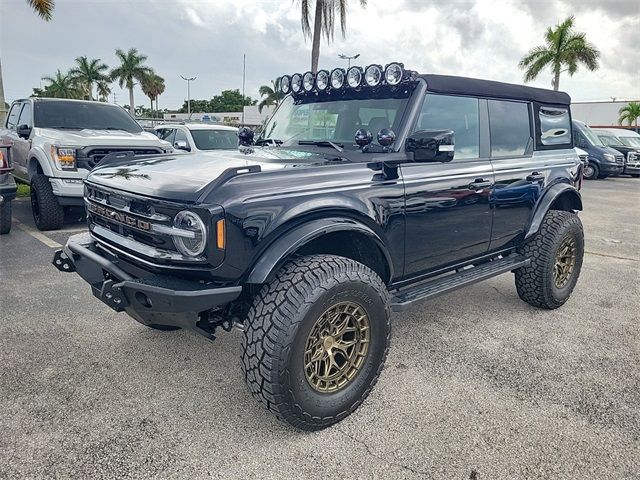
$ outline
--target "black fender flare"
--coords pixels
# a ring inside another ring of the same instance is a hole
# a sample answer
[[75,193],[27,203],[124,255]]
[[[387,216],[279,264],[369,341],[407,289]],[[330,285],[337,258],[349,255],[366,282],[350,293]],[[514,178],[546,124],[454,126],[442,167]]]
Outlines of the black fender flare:
[[537,206],[534,212],[525,237],[527,239],[534,235],[539,229],[543,219],[547,212],[556,201],[562,196],[568,196],[569,205],[572,210],[583,210],[582,198],[578,190],[570,184],[564,183],[559,183],[550,187],[544,194]]
[[355,232],[368,236],[377,244],[384,256],[389,268],[390,278],[393,278],[393,265],[391,257],[382,240],[371,228],[364,224],[353,219],[334,217],[308,221],[287,232],[270,244],[253,265],[245,282],[249,284],[261,284],[267,282],[275,271],[286,262],[289,257],[307,243],[323,235],[334,232],[345,231]]

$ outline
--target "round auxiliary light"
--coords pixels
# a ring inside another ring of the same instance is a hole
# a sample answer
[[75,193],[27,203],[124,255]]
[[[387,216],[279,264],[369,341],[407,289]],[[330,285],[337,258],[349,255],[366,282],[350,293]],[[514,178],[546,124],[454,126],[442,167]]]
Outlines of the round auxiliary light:
[[206,228],[200,217],[195,213],[188,210],[183,210],[176,215],[173,222],[176,229],[182,230],[179,234],[173,236],[174,243],[179,252],[186,256],[192,257],[196,257],[204,252],[206,244]]
[[291,76],[291,88],[294,93],[299,93],[302,89],[302,75],[298,73],[295,74]]
[[329,79],[330,73],[326,70],[321,70],[316,74],[316,78],[315,80],[316,84],[316,88],[321,91],[323,91],[328,87],[329,83]]
[[283,75],[280,79],[280,90],[283,94],[287,94],[290,92],[291,88],[290,77],[286,75]]
[[362,83],[362,79],[363,75],[361,67],[354,67],[349,68],[347,72],[347,83],[349,87],[354,88],[358,87]]
[[385,80],[388,85],[395,85],[399,84],[402,80],[404,72],[402,65],[398,63],[391,63],[386,67],[384,76]]
[[314,85],[314,74],[311,72],[307,72],[303,75],[302,80],[303,89],[308,92],[309,92],[313,89]]
[[373,87],[378,85],[381,83],[383,75],[382,68],[377,65],[371,65],[366,68],[365,73],[365,80],[366,84]]
[[331,73],[330,79],[331,87],[334,89],[339,89],[343,87],[345,79],[345,71],[340,68],[335,68]]

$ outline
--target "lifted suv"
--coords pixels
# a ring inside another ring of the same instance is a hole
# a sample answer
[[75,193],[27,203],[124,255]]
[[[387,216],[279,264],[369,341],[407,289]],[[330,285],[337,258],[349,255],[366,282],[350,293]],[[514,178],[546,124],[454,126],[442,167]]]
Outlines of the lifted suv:
[[378,66],[283,76],[280,83],[285,98],[254,143],[250,131],[240,130],[241,151],[138,159],[114,156],[90,174],[85,183],[90,233],[71,237],[52,261],[60,271],[75,271],[90,284],[94,295],[116,311],[124,311],[145,326],[158,329],[189,328],[213,340],[216,327],[242,327],[242,369],[251,393],[277,417],[301,429],[316,430],[334,424],[353,412],[370,392],[382,370],[390,343],[390,312],[401,312],[419,302],[503,273],[514,272],[518,296],[535,307],[553,309],[565,304],[578,280],[584,252],[583,231],[576,211],[583,209],[579,191],[583,167],[573,146],[569,96],[564,93],[468,78],[418,74],[393,63],[384,69]]

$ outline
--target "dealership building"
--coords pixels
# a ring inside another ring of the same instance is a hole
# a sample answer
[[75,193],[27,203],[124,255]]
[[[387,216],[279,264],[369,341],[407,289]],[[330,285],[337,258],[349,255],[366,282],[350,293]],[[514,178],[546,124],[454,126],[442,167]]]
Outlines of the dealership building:
[[[627,105],[630,101],[640,102],[640,100],[615,100],[611,101],[596,101],[574,102],[570,105],[573,119],[581,121],[594,128],[602,128],[621,127],[618,123],[619,114],[619,110]],[[636,129],[625,124],[623,127]]]

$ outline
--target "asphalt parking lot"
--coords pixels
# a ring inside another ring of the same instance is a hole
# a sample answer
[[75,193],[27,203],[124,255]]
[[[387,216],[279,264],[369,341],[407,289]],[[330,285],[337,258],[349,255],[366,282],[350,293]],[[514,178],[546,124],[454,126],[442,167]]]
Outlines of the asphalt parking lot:
[[50,263],[54,248],[74,232],[83,230],[83,224],[70,216],[64,231],[42,234],[35,230],[26,198],[15,202],[13,233],[0,239],[0,478],[289,478],[596,479],[640,479],[640,179],[616,178],[584,184],[586,254],[580,282],[566,306],[553,312],[537,310],[518,300],[511,274],[461,290],[394,317],[392,346],[385,370],[371,396],[356,413],[334,427],[315,433],[300,433],[278,422],[252,399],[245,386],[239,369],[240,333],[223,334],[213,343],[188,332],[160,332],[147,329],[123,314],[116,314],[93,297],[79,276],[59,273]]

